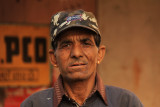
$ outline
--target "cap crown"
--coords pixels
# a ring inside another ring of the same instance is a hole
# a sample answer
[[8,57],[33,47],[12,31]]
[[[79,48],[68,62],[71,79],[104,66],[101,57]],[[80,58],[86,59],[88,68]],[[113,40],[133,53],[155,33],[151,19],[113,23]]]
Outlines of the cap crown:
[[98,27],[97,21],[95,17],[91,12],[87,12],[82,10],[77,10],[73,11],[63,11],[59,12],[56,14],[52,16],[51,21],[51,27],[50,31],[51,35],[51,41],[54,41],[55,39],[58,35],[59,34],[63,31],[70,28],[75,27],[82,27],[93,31],[99,35],[100,37],[100,33]]

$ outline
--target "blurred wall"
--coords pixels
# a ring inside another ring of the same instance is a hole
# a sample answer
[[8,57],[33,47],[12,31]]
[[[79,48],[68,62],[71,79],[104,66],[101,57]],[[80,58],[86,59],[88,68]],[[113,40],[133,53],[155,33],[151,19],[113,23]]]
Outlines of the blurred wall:
[[3,23],[7,23],[11,24],[12,23],[29,24],[49,24],[51,16],[59,11],[66,10],[70,10],[79,9],[81,8],[92,12],[95,13],[95,0],[58,0],[0,0],[0,24]]
[[[30,95],[35,92],[52,86],[58,73],[56,75],[56,70],[51,66],[49,71],[48,55],[48,51],[45,50],[46,49],[48,50],[48,44],[47,44],[39,45],[37,46],[41,46],[37,48],[33,47],[38,45],[35,44],[43,40],[50,42],[49,35],[49,25],[51,16],[59,11],[66,10],[84,9],[85,10],[90,11],[96,14],[96,0],[0,0],[0,47],[1,45],[0,52],[0,107],[18,107],[23,100]],[[37,54],[35,53],[40,53],[39,56],[45,55],[46,60],[45,63],[46,67],[44,68],[42,63],[35,61]],[[16,42],[10,43],[12,42],[5,42],[5,37],[9,37],[10,41],[13,36],[15,40],[16,38]],[[49,84],[38,84],[38,80],[42,80],[43,83],[50,78]],[[12,55],[12,61],[7,61],[8,54]],[[32,70],[36,70],[36,76]],[[12,53],[7,51],[5,50],[12,50]],[[10,48],[7,48],[7,44],[9,44]],[[36,38],[41,38],[42,35],[43,37],[41,40]],[[15,67],[20,70],[14,69]],[[22,40],[28,40],[25,42]],[[42,51],[36,51],[37,49]],[[31,68],[37,68],[35,69],[29,69]],[[52,75],[49,77],[49,73]],[[25,83],[27,82],[33,82],[31,83]],[[36,84],[31,84],[34,82]],[[27,59],[27,61],[23,59]],[[27,56],[29,57],[22,57]],[[44,76],[47,75],[47,77]]]
[[102,40],[103,44],[105,44],[107,49],[105,58],[99,68],[100,69],[100,73],[103,79],[105,84],[117,86],[128,89],[134,92],[140,99],[143,103],[145,107],[159,107],[160,105],[159,100],[160,102],[160,77],[159,79],[160,71],[160,1],[158,0],[102,0],[98,0],[98,20],[102,35]]

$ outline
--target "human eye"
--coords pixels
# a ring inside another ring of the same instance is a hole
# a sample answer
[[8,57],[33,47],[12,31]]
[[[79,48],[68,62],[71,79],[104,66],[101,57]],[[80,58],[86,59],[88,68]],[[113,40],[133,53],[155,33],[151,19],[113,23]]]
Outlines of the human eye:
[[63,44],[61,47],[63,48],[68,47],[71,45],[69,44]]
[[85,46],[92,46],[93,44],[93,42],[89,39],[84,39],[83,41],[82,39],[82,44]]
[[70,48],[69,47],[71,46],[71,42],[67,41],[65,41],[60,44],[60,49]]

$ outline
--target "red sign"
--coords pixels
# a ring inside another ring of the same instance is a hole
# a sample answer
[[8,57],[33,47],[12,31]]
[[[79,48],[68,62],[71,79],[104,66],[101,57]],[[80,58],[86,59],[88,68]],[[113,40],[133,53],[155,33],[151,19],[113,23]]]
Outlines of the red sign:
[[6,98],[4,103],[4,107],[20,107],[20,105],[23,101],[25,99],[32,94],[40,90],[45,89],[47,88],[9,88],[7,89],[6,90],[6,94],[7,92]]

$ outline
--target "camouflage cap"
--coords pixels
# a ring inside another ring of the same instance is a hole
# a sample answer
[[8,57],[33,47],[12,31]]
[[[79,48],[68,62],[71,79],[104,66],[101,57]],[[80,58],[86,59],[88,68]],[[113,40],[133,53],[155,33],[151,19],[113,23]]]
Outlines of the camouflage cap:
[[59,12],[56,14],[52,16],[51,21],[50,31],[51,37],[51,41],[53,42],[58,35],[59,34],[63,31],[70,28],[75,27],[81,27],[94,31],[96,34],[100,36],[100,32],[98,26],[97,21],[95,17],[91,12],[87,12],[83,10],[77,10],[73,11],[63,11]]

